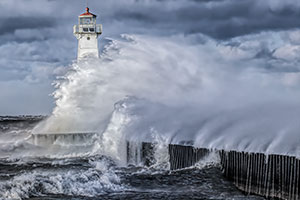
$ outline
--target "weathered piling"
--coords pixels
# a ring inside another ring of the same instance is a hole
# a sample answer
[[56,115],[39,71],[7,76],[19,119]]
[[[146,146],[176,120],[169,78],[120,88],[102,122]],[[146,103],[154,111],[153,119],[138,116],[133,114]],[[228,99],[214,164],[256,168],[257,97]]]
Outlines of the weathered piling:
[[153,162],[155,161],[154,156],[155,151],[154,148],[154,144],[150,143],[142,142],[143,143],[137,142],[131,142],[127,141],[127,164],[140,165],[150,166],[155,163]]
[[[224,175],[236,185],[236,187],[248,194],[255,194],[263,196],[267,198],[274,198],[294,200],[300,199],[300,160],[293,156],[281,155],[266,155],[262,153],[256,153],[219,150],[217,152],[220,156],[221,167]],[[180,169],[192,166],[209,154],[210,150],[203,148],[195,148],[191,146],[187,146],[170,144],[168,148],[169,154],[170,169],[173,170]],[[132,164],[132,157],[137,162],[150,166],[154,161],[154,145],[150,143],[143,143],[138,146],[132,147],[132,144],[128,143],[127,145],[128,153],[128,162]]]
[[257,194],[263,196],[272,198],[287,199],[295,200],[299,199],[299,192],[300,182],[299,177],[300,171],[300,160],[293,156],[277,155],[265,155],[261,153],[253,153],[230,151],[229,152],[223,151],[219,151],[221,158],[221,164],[225,176],[232,180],[237,187],[247,193]]
[[188,167],[195,165],[198,161],[209,153],[209,151],[208,149],[200,148],[194,148],[190,146],[186,146],[170,144],[169,147],[169,156],[170,168],[171,170],[180,169]]

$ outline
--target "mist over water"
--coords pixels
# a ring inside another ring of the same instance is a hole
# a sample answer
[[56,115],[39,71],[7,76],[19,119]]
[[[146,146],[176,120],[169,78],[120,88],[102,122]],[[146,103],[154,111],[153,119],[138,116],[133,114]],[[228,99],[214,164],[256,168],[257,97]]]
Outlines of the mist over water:
[[[202,36],[203,43],[194,43],[195,37],[174,36],[169,38],[140,35],[123,35],[117,39],[110,39],[99,59],[87,59],[71,65],[67,74],[55,82],[56,90],[54,94],[56,106],[51,115],[32,129],[33,125],[20,125],[14,129],[0,126],[4,131],[0,132],[0,181],[0,198],[21,199],[34,197],[60,199],[75,197],[86,199],[94,197],[117,199],[134,197],[138,199],[162,199],[166,194],[175,199],[192,198],[250,199],[235,189],[233,185],[225,180],[217,166],[219,161],[218,155],[213,152],[195,166],[181,171],[170,172],[168,148],[168,143],[191,144],[198,147],[233,150],[299,155],[298,138],[300,109],[298,101],[300,94],[298,90],[297,73],[271,72],[263,67],[266,63],[259,59],[248,59],[246,54],[254,53],[245,51],[241,57],[239,49],[229,49],[226,45]],[[142,166],[137,162],[127,168],[127,140],[131,141],[131,149],[138,148],[141,141],[154,143],[154,162],[150,168]],[[37,145],[32,142],[31,133],[64,133],[97,132],[88,140],[56,140],[53,145],[41,144]]]
[[56,99],[56,106],[50,118],[35,129],[35,132],[62,132],[95,131],[100,134],[98,147],[119,158],[125,139],[143,141],[152,141],[159,136],[164,142],[178,143],[184,141],[193,141],[195,146],[231,150],[244,150],[257,152],[298,154],[300,107],[298,101],[300,95],[297,84],[294,80],[298,73],[279,73],[267,71],[263,66],[267,64],[261,59],[247,59],[254,52],[238,49],[228,49],[228,46],[205,37],[202,44],[193,44],[194,37],[175,36],[170,38],[139,35],[122,35],[122,39],[110,39],[110,43],[106,46],[99,60],[84,60],[73,64],[69,72],[60,80],[56,84],[57,89],[54,95]]

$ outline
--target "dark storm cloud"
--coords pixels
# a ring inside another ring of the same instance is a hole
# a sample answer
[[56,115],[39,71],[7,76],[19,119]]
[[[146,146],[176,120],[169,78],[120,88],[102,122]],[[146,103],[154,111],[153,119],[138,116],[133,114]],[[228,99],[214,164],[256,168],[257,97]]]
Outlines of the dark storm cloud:
[[[186,42],[203,44],[212,38],[222,45],[234,49],[251,54],[247,59],[264,60],[265,65],[255,67],[264,68],[266,72],[274,72],[297,71],[299,68],[297,56],[300,48],[293,47],[300,44],[300,33],[295,35],[294,42],[291,47],[280,48],[261,44],[266,38],[261,39],[260,33],[271,32],[268,36],[280,30],[291,31],[300,27],[300,5],[299,0],[174,0],[90,0],[89,5],[93,13],[98,14],[97,22],[103,24],[103,34],[100,38],[99,49],[103,48],[106,42],[105,37],[116,37],[123,33],[134,34],[141,34],[172,37],[177,36],[189,37]],[[50,85],[60,68],[64,68],[76,58],[76,50],[77,41],[72,32],[73,25],[78,23],[77,17],[85,11],[85,0],[0,0],[0,87],[9,90],[14,90],[15,81],[21,85],[28,85],[28,90],[35,84]],[[50,93],[49,89],[40,89],[34,93],[44,95]],[[251,41],[256,41],[260,45],[247,44]],[[2,84],[7,81],[11,82],[8,86]],[[285,36],[285,40],[289,42],[289,36]],[[4,101],[4,96],[0,94],[0,99]],[[251,37],[247,39],[238,37],[238,36]],[[276,39],[271,40],[276,43]]]
[[148,28],[158,28],[162,31],[169,31],[188,34],[202,33],[218,39],[229,39],[233,37],[266,31],[275,31],[296,28],[300,27],[300,9],[291,5],[283,5],[279,10],[272,10],[269,4],[258,0],[246,0],[240,1],[236,0],[204,1],[192,1],[173,1],[179,5],[172,9],[162,5],[153,5],[153,7],[148,6],[128,9],[121,9],[115,12],[114,18],[123,21],[135,21],[138,25],[147,27]]
[[[131,1],[113,0],[111,1],[90,1],[90,6],[98,15],[104,25],[107,34],[118,34],[128,32],[148,33],[150,32],[163,35],[176,33],[189,34],[194,34],[201,33],[217,39],[224,40],[239,36],[266,31],[276,31],[296,28],[300,27],[300,8],[292,3],[280,3],[280,5],[274,8],[271,6],[277,1],[245,0],[166,0],[142,1]],[[71,5],[69,1],[48,0],[44,2],[45,6],[52,7],[52,11],[42,13],[42,16],[27,13],[26,16],[4,18],[4,15],[0,20],[0,35],[7,34],[19,29],[36,29],[54,27],[63,24],[70,27],[76,22],[76,15],[83,12],[84,1],[74,0]],[[62,15],[52,15],[58,10],[64,8]],[[56,37],[55,32],[47,38]],[[113,22],[118,22],[118,27],[115,26]],[[68,37],[73,37],[70,30]],[[41,5],[43,1],[39,1]]]
[[55,25],[55,21],[53,18],[47,17],[13,17],[3,18],[3,16],[0,20],[0,35],[6,34],[8,33],[12,33],[16,30],[21,29],[36,29],[50,27],[54,27]]
[[[233,37],[266,31],[276,31],[296,28],[300,27],[300,11],[299,6],[295,6],[293,2],[287,3],[275,1],[247,0],[167,0],[141,1],[121,1],[114,0],[110,1],[90,1],[90,6],[96,13],[105,25],[106,33],[111,34],[119,34],[124,32],[137,31],[140,33],[152,31],[158,34],[170,34],[174,33],[193,34],[201,33],[217,39],[225,40]],[[24,16],[15,17],[13,16],[6,18],[4,14],[0,20],[0,35],[7,34],[19,29],[37,29],[57,26],[63,24],[71,27],[76,21],[76,15],[83,11],[84,1],[74,0],[71,5],[69,1],[48,0],[44,1],[44,5],[53,9],[44,13],[41,10],[42,16],[28,13]],[[58,15],[53,15],[56,11],[63,8],[62,16]],[[118,22],[119,29],[110,22]],[[273,7],[274,2],[281,5]],[[73,37],[71,32],[69,32],[69,37]],[[43,1],[39,1],[41,6]],[[55,37],[54,33],[51,37]],[[125,30],[123,26],[127,27]]]

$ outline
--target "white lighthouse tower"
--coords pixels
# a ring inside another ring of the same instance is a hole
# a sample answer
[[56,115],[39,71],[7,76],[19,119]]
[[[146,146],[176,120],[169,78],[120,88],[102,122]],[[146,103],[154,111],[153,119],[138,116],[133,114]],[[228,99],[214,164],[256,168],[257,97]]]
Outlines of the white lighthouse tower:
[[99,57],[98,42],[98,37],[102,32],[102,25],[100,24],[96,24],[96,18],[97,16],[89,12],[89,8],[87,6],[86,11],[86,12],[80,15],[79,18],[79,23],[78,25],[74,25],[73,30],[73,32],[75,36],[78,40],[78,52],[77,59],[79,60],[83,58],[92,57],[97,58]]

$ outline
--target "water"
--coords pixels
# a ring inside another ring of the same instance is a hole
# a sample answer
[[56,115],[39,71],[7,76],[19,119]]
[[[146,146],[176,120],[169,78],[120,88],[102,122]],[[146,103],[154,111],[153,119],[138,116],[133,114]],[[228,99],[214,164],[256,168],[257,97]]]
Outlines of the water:
[[[156,162],[150,167],[141,166],[137,161],[135,165],[121,165],[111,157],[103,155],[100,153],[91,153],[89,146],[77,146],[74,148],[60,144],[55,144],[53,148],[49,146],[37,146],[31,143],[28,139],[28,132],[39,120],[33,122],[23,119],[15,122],[0,122],[2,129],[0,133],[0,199],[87,199],[174,199],[263,199],[256,196],[249,196],[236,189],[232,182],[225,179],[219,167],[218,162],[214,154],[210,157],[193,167],[181,170],[173,171],[168,170],[168,165],[164,163],[168,158],[164,156],[166,150],[164,145],[158,144],[155,149],[161,154],[155,155]],[[4,149],[14,142],[3,143],[4,139],[11,138],[25,138],[23,142],[17,141],[18,145],[14,148]],[[74,153],[75,148],[81,149]]]
[[[256,59],[246,61],[242,58],[228,58],[228,48],[224,45],[207,38],[203,44],[193,44],[193,39],[177,36],[169,38],[140,35],[123,35],[122,39],[109,39],[110,43],[105,47],[100,59],[83,61],[72,65],[69,71],[54,84],[57,88],[54,95],[56,105],[51,115],[35,127],[37,121],[22,118],[17,122],[2,120],[0,132],[0,197],[7,199],[92,199],[96,197],[100,199],[162,199],[261,199],[257,197],[246,196],[235,188],[232,184],[224,179],[218,167],[218,160],[210,159],[193,168],[176,171],[168,170],[167,144],[188,141],[199,147],[218,149],[299,155],[299,117],[300,109],[298,100],[300,95],[297,85],[287,85],[283,80],[285,73],[268,73],[259,67],[268,64]],[[153,168],[140,167],[138,161],[132,163],[137,165],[126,167],[126,140],[138,142],[156,142]],[[83,140],[74,140],[68,137],[61,137],[63,141],[47,136],[43,144],[33,143],[31,133],[50,133],[73,132],[91,132],[96,134]]]
[[105,157],[97,156],[92,157],[61,159],[46,159],[38,158],[25,162],[18,161],[14,162],[0,161],[1,172],[0,175],[0,197],[4,198],[41,199],[93,199],[96,197],[100,199],[263,199],[255,196],[247,196],[237,190],[233,184],[224,178],[218,167],[214,166],[207,166],[203,168],[192,168],[176,171],[153,169],[132,166],[128,167],[119,167]]

